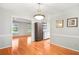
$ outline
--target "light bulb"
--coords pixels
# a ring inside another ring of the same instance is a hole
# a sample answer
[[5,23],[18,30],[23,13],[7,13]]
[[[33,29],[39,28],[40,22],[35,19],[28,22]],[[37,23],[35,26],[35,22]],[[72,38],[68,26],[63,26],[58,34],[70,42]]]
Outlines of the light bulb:
[[38,20],[43,20],[44,18],[45,17],[41,15],[37,15],[33,17]]

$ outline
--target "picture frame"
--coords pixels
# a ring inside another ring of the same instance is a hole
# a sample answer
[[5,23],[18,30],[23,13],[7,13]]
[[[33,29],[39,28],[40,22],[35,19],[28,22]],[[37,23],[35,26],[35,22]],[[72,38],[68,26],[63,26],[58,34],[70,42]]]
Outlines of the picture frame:
[[74,17],[72,18],[67,18],[67,27],[78,27],[78,17]]
[[64,26],[64,20],[56,20],[56,28],[63,28]]

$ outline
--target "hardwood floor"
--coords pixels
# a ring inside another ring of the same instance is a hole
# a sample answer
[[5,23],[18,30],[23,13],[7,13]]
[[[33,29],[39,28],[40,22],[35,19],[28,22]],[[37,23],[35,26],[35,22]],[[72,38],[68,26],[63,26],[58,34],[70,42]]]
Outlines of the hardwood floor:
[[50,44],[50,40],[49,39],[47,40],[40,41],[36,42],[32,42],[32,44],[30,44],[28,40],[31,40],[27,38],[29,37],[27,36],[22,36],[18,37],[14,37],[12,41],[13,46],[12,44],[12,49],[10,48],[0,49],[0,55],[11,55],[9,54],[14,55],[79,55],[79,52],[78,52],[71,50],[58,46],[57,46],[54,44]]
[[0,55],[11,55],[12,51],[11,53],[11,47],[8,48],[0,49]]
[[[32,44],[28,44],[28,39],[22,38],[20,39],[19,40],[19,47],[15,50],[13,50],[12,54],[15,55],[79,55],[79,52],[74,51],[64,48],[57,46],[53,44],[50,44],[50,40],[49,39],[47,40],[40,41],[36,42],[32,42]],[[27,43],[26,44],[26,42],[27,42]]]

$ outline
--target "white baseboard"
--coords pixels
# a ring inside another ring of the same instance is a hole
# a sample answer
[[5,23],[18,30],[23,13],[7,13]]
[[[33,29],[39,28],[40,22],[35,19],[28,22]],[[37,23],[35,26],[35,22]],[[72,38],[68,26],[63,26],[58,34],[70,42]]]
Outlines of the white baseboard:
[[7,45],[9,46],[1,47],[0,49],[8,48],[9,47],[13,47],[11,45]]
[[57,46],[61,47],[74,51],[79,52],[79,50],[77,50],[70,48],[64,46],[59,44],[54,43],[50,43],[53,44]]

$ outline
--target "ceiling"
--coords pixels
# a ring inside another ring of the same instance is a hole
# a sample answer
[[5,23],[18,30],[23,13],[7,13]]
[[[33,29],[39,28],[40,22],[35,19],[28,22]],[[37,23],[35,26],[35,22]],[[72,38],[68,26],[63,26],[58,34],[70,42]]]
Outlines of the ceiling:
[[[38,8],[38,4],[36,3],[37,4],[33,3],[0,3],[0,7],[5,9],[13,11],[14,13],[27,15],[28,16],[32,16],[36,13]],[[79,6],[79,4],[77,3],[46,3],[48,4],[44,3],[41,3],[41,9],[43,13],[47,16],[57,14],[59,12],[61,12],[70,8],[77,7]]]

